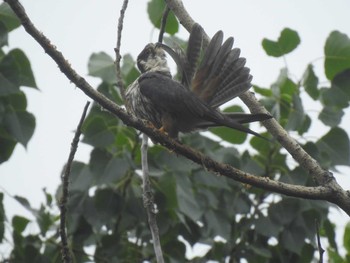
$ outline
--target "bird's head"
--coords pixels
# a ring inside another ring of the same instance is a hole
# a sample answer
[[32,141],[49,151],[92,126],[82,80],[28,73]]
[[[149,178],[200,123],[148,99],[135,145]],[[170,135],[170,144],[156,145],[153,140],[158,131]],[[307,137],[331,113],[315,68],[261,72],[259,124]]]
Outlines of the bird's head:
[[169,72],[169,68],[167,64],[166,57],[165,53],[162,47],[156,44],[151,43],[147,45],[146,46],[138,56],[137,59],[137,65],[142,74],[143,73],[150,71],[164,71]]

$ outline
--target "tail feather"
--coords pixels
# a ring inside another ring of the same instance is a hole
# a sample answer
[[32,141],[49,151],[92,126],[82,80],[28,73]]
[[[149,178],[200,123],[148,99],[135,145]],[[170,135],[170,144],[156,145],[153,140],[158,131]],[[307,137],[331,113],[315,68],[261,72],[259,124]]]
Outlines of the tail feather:
[[268,114],[260,113],[256,114],[240,113],[223,113],[225,117],[220,121],[218,122],[209,121],[205,121],[197,125],[196,129],[206,129],[211,127],[215,127],[224,126],[247,133],[254,135],[258,137],[266,139],[266,138],[257,133],[243,125],[244,124],[259,121],[263,121],[272,118],[272,116]]

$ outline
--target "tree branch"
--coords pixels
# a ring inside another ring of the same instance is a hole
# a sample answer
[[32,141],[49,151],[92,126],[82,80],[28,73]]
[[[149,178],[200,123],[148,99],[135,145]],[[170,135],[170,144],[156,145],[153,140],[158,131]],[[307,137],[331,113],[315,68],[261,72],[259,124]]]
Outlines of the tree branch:
[[78,148],[79,138],[81,134],[81,128],[83,124],[90,102],[87,102],[84,108],[83,113],[77,127],[73,140],[71,144],[71,148],[67,163],[65,167],[64,172],[62,176],[62,195],[59,206],[60,210],[60,233],[62,245],[62,260],[64,263],[68,263],[72,262],[71,254],[68,246],[68,242],[66,230],[66,217],[67,207],[66,207],[68,200],[69,188],[68,190],[69,184],[69,180],[71,169],[72,163],[74,159],[74,156]]
[[150,182],[149,177],[148,160],[147,156],[148,146],[148,136],[145,134],[143,134],[142,144],[141,148],[142,168],[143,192],[143,198],[144,206],[147,212],[148,220],[152,236],[154,250],[156,255],[157,263],[164,263],[163,255],[160,243],[159,232],[156,220],[157,208],[154,202],[154,200]]
[[[129,115],[120,107],[102,94],[93,89],[91,85],[82,77],[75,72],[63,56],[49,40],[39,31],[34,26],[26,14],[18,0],[4,0],[9,4],[20,20],[26,31],[42,46],[45,51],[57,64],[66,77],[72,82],[88,96],[123,121],[127,125],[135,128],[146,134],[153,140],[158,142],[165,147],[174,152],[183,156],[204,167],[208,170],[222,175],[234,180],[267,190],[286,195],[310,199],[326,200],[337,205],[350,215],[350,193],[343,190],[330,175],[328,182],[325,186],[309,187],[288,184],[272,180],[268,178],[255,176],[237,169],[229,165],[217,162],[205,155],[172,139]],[[294,140],[290,138],[288,134],[286,135],[288,139],[282,137],[286,134],[275,131],[277,134],[271,132],[281,143],[285,144],[284,140],[288,140],[293,145],[297,145]],[[322,172],[323,176],[326,172],[314,160],[311,164],[315,164],[318,171]],[[274,126],[275,121],[266,121],[268,129],[271,129],[269,125]],[[308,162],[307,160],[301,163],[305,169],[305,162],[310,163],[311,158]],[[262,106],[252,101],[253,105],[257,106],[258,108]],[[303,151],[301,147],[293,146],[299,151]],[[178,15],[176,10],[173,9],[175,15]],[[172,8],[170,3],[168,7]],[[183,24],[185,23],[179,18]],[[249,108],[249,100],[247,103]],[[168,3],[173,2],[168,0]]]
[[158,42],[161,43],[163,42],[163,37],[165,30],[167,19],[168,15],[170,11],[169,7],[166,5],[164,10],[163,13],[161,21],[161,25],[158,39]]
[[[291,137],[275,119],[271,119],[261,123],[266,127],[266,128],[277,140],[292,156],[312,177],[318,185],[326,186],[332,190],[336,196],[334,199],[338,199],[344,206],[350,208],[350,192],[343,189],[336,181],[332,173],[323,169],[318,162],[314,159],[300,146],[296,140]],[[185,27],[188,32],[190,32],[195,22],[185,8],[181,0],[165,0],[168,6],[179,20],[181,24]],[[240,98],[248,107],[252,113],[268,113],[268,111],[259,103],[254,94],[248,91],[241,95]],[[203,42],[206,47],[210,40],[207,34],[204,32]]]
[[124,102],[125,103],[126,103],[125,94],[125,86],[122,79],[121,72],[120,64],[121,58],[120,49],[121,43],[121,39],[123,27],[123,23],[125,12],[127,8],[128,4],[128,0],[124,0],[122,7],[120,11],[120,16],[118,20],[117,37],[117,39],[116,48],[114,49],[116,57],[115,63],[116,71],[117,82],[117,86],[120,90],[121,95]]

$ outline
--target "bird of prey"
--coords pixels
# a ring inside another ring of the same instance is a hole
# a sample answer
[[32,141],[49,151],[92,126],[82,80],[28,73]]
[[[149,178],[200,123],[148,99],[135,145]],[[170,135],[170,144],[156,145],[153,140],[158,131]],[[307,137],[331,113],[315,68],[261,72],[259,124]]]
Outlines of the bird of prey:
[[[203,29],[196,23],[190,34],[186,55],[181,49],[174,50],[164,44],[159,43],[147,45],[139,55],[137,59],[137,64],[142,75],[127,88],[126,97],[129,109],[136,117],[147,121],[173,138],[178,138],[179,132],[184,133],[220,126],[224,126],[261,137],[260,135],[242,124],[269,119],[272,115],[264,114],[224,113],[219,110],[219,106],[236,97],[250,88],[252,77],[249,73],[249,69],[245,65],[246,60],[240,56],[240,49],[232,48],[233,42],[232,36],[223,43],[223,32],[219,31],[214,35],[205,51],[202,50]],[[169,69],[164,50],[176,61],[182,76],[180,81],[174,80]],[[202,60],[198,62],[202,52]]]

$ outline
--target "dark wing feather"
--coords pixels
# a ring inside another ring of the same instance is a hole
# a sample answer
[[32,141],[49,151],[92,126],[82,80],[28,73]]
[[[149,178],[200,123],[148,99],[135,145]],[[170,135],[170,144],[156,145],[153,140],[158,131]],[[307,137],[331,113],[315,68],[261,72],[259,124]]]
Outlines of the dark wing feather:
[[240,57],[240,49],[236,48],[232,49],[233,43],[233,37],[228,38],[222,45],[223,35],[222,31],[218,31],[214,36],[210,42],[194,78],[191,89],[196,95],[210,106],[215,108],[221,105],[244,92],[248,90],[251,86],[250,84],[252,77],[249,73],[249,69],[245,67],[244,68],[246,60]]
[[214,62],[221,47],[223,39],[223,33],[222,31],[218,31],[213,37],[208,46],[208,47],[205,52],[202,60],[192,82],[192,87],[191,89],[194,94],[200,98],[204,96],[205,87],[205,83],[209,74],[210,74],[212,65]]
[[198,62],[202,46],[203,30],[201,26],[199,24],[195,23],[192,28],[189,39],[187,49],[186,55],[187,59],[187,64],[185,69],[186,75],[189,81],[188,86],[189,87],[191,86],[192,80],[194,76]]
[[196,70],[201,50],[202,46],[203,30],[199,24],[195,23],[192,28],[189,39],[187,49],[186,56],[183,50],[179,46],[173,49],[166,45],[162,43],[157,43],[157,45],[163,48],[173,59],[177,65],[179,70],[181,74],[181,82],[185,87],[190,88],[194,74]]

